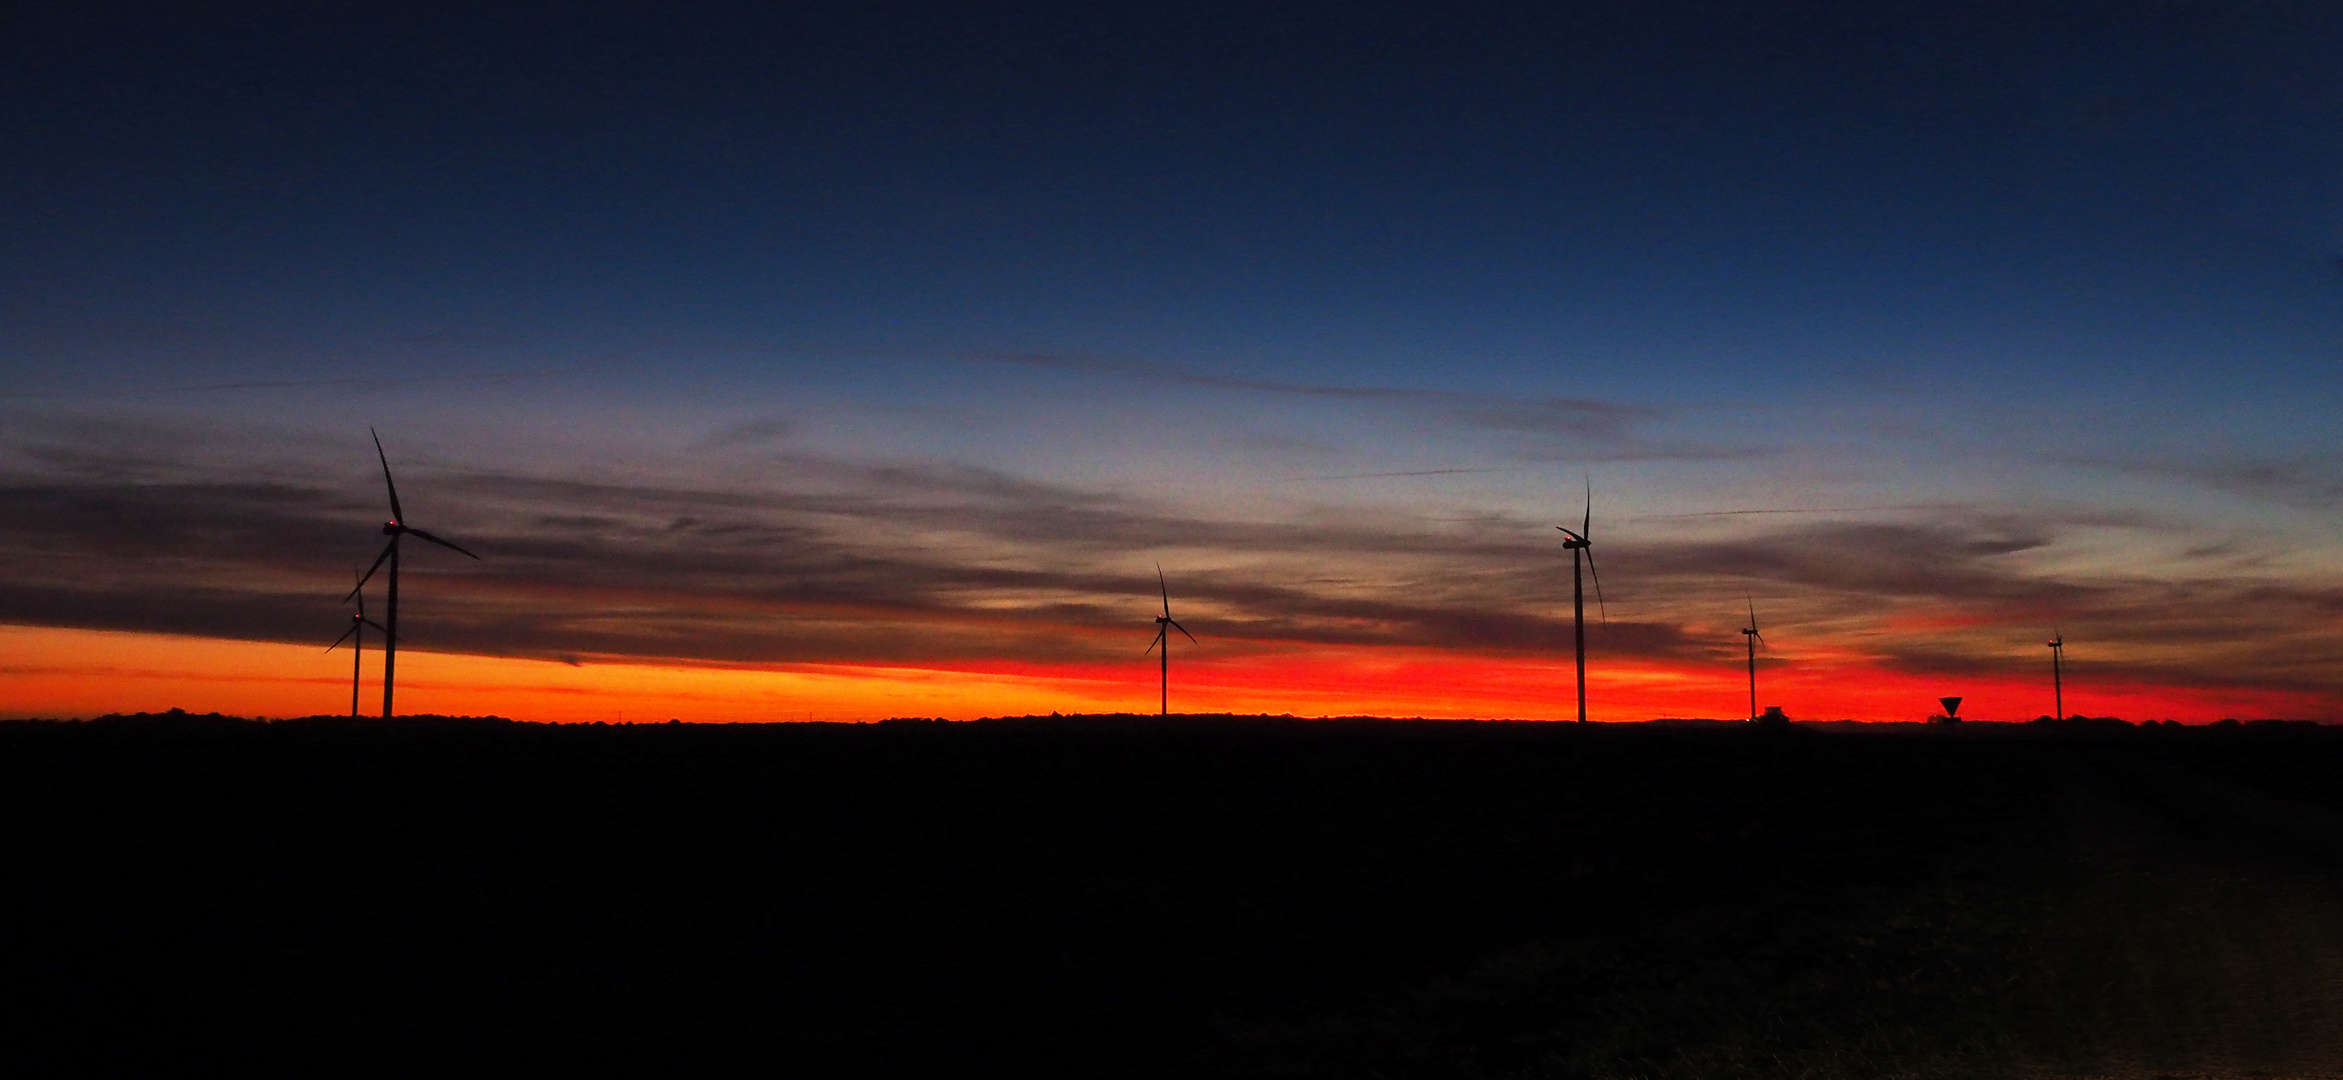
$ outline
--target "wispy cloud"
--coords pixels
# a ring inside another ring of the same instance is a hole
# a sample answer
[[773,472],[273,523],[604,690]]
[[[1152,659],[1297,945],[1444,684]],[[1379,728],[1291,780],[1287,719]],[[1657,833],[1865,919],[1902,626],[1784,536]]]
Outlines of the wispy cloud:
[[2079,459],[2079,463],[2159,480],[2179,480],[2217,491],[2306,508],[2331,509],[2343,501],[2343,464],[2324,456],[2276,458],[2212,455],[2200,460],[2129,460]]
[[[1145,639],[1157,557],[1169,567],[1185,623],[1223,649],[1309,645],[1405,645],[1492,655],[1560,655],[1569,643],[1567,567],[1545,524],[1492,513],[1446,520],[1327,506],[1262,519],[1184,510],[1143,498],[955,464],[853,461],[784,452],[756,459],[768,472],[695,484],[420,467],[402,474],[402,493],[416,519],[486,556],[479,564],[423,550],[407,564],[405,630],[412,646],[555,659],[592,655],[739,662],[1081,661],[1123,657]],[[1739,644],[1725,625],[1755,590],[1784,655],[1820,645],[1914,670],[1999,670],[2034,660],[2006,628],[2063,618],[2082,664],[2122,664],[2142,677],[2343,689],[2329,631],[2343,615],[2343,590],[2279,576],[2244,576],[2212,559],[2199,574],[2150,578],[2117,566],[2051,573],[2042,559],[2079,530],[2170,528],[2132,514],[2026,514],[1934,505],[1885,520],[1726,518],[1731,530],[1629,530],[1601,549],[1612,620],[1593,629],[1603,656],[1721,661]],[[231,468],[181,455],[238,441],[191,430],[60,423],[17,436],[0,457],[0,621],[319,643],[342,629],[338,597],[379,543],[380,496],[365,468],[328,476],[284,468]]]
[[762,417],[726,425],[696,444],[702,449],[719,450],[776,443],[785,439],[798,429],[795,420],[784,417]]
[[1042,369],[1111,376],[1165,385],[1332,400],[1406,410],[1444,425],[1539,439],[1518,455],[1530,460],[1615,461],[1660,460],[1743,460],[1770,455],[1764,448],[1654,437],[1648,429],[1679,417],[1679,411],[1640,404],[1571,397],[1512,397],[1429,388],[1317,384],[1220,376],[1167,366],[1059,355],[1023,353],[986,357],[991,362]]

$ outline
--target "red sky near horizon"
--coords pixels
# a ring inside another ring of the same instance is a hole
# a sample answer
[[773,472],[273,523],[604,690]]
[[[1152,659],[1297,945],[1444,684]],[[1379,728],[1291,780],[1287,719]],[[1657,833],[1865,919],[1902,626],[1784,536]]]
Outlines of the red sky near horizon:
[[[1144,657],[1121,665],[987,664],[954,668],[832,664],[758,666],[624,662],[564,663],[407,650],[401,654],[400,711],[570,722],[684,719],[691,722],[866,721],[895,716],[974,717],[1062,712],[1155,712],[1156,666]],[[170,709],[274,717],[347,713],[350,701],[349,654],[300,646],[116,632],[0,627],[0,717],[72,717]],[[1568,720],[1575,710],[1569,661],[1500,660],[1419,649],[1318,649],[1230,658],[1174,654],[1173,711]],[[1936,697],[1960,694],[1964,719],[2021,720],[2050,712],[2049,679],[1918,676],[1842,659],[1802,665],[1769,664],[1760,671],[1760,706],[1780,704],[1794,719],[1910,722],[1937,710]],[[1662,717],[1738,718],[1747,708],[1746,671],[1718,666],[1595,661],[1590,668],[1590,719],[1633,722]],[[2069,713],[2190,721],[2316,715],[2325,703],[2312,696],[2080,682],[2069,686]],[[360,703],[363,715],[379,714],[379,653],[368,651]]]

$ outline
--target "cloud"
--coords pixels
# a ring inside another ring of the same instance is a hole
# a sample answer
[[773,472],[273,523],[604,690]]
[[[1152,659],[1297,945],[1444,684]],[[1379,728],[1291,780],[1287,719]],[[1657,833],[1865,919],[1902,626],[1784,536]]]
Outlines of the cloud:
[[[402,626],[411,647],[564,660],[609,657],[752,663],[1082,662],[1124,658],[1148,636],[1156,558],[1165,561],[1182,621],[1222,652],[1309,646],[1409,646],[1490,655],[1561,657],[1569,648],[1568,567],[1545,524],[1494,513],[1441,520],[1342,505],[1246,519],[956,464],[852,461],[786,453],[759,457],[762,473],[703,483],[583,479],[495,469],[402,472],[402,494],[419,523],[482,554],[479,563],[420,546],[404,567]],[[2051,573],[2047,557],[2078,530],[2171,530],[2171,523],[2120,513],[2009,514],[1952,506],[1860,521],[1745,518],[1627,528],[1598,539],[1611,620],[1589,627],[1599,655],[1694,663],[1732,659],[1743,593],[1755,591],[1779,656],[1820,648],[1915,671],[2031,669],[2035,623],[2063,620],[2080,664],[2122,665],[2140,678],[2335,689],[2343,590],[2280,576],[2248,576],[2205,562],[2197,575],[2149,578],[2119,565]],[[346,625],[339,598],[380,544],[376,481],[363,468],[328,476],[284,466],[225,468],[199,455],[268,440],[184,429],[52,424],[0,448],[0,621],[324,644]]]
[[1536,441],[1517,455],[1529,460],[1615,461],[1666,460],[1744,460],[1772,454],[1764,448],[1653,440],[1642,429],[1679,417],[1677,411],[1645,405],[1572,397],[1516,398],[1424,388],[1328,385],[1230,377],[1191,372],[1171,367],[1057,355],[1024,353],[986,357],[991,362],[1043,369],[1105,375],[1167,385],[1345,401],[1405,410],[1437,423],[1498,434],[1533,437]]
[[1456,414],[1480,426],[1499,431],[1535,434],[1557,434],[1590,441],[1625,442],[1633,437],[1632,426],[1668,416],[1663,410],[1584,399],[1545,398],[1516,403],[1458,407]]
[[2160,480],[2179,480],[2217,491],[2299,507],[2326,510],[2343,500],[2343,467],[2328,457],[2267,458],[2209,456],[2201,460],[2179,461],[2168,460],[2126,461],[2091,458],[2075,459],[2075,463]]
[[1168,367],[1051,354],[1015,353],[980,358],[998,363],[1054,370],[1102,374],[1158,383],[1301,396],[1370,401],[1403,402],[1439,401],[1457,396],[1442,391],[1404,388],[1343,386],[1237,378],[1190,372]]
[[793,433],[797,426],[794,421],[781,417],[766,417],[734,423],[721,428],[698,444],[701,449],[717,450],[779,442]]

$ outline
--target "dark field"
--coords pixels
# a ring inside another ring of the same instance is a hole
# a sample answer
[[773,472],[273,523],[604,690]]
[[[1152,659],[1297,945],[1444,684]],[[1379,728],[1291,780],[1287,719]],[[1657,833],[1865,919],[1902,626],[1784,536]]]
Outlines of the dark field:
[[94,1066],[203,1061],[703,1072],[722,1060],[789,1074],[1387,1077],[2343,1076],[2343,731],[1981,728],[1862,733],[1369,722],[1046,720],[943,725],[550,727],[460,722],[250,724],[185,720],[0,724],[6,879],[0,930],[16,1051],[74,1055]]

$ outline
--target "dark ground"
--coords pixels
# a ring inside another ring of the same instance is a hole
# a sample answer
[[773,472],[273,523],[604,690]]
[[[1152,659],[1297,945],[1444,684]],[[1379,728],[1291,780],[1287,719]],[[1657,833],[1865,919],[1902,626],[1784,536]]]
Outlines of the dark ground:
[[0,953],[14,1053],[68,1054],[93,1067],[218,1060],[344,1068],[354,1064],[581,1065],[675,1074],[729,1059],[792,1074],[1344,1077],[2343,1076],[2343,730],[1984,729],[1849,733],[1366,722],[1032,720],[957,724],[563,727],[457,722],[251,724],[169,719],[0,726]]

